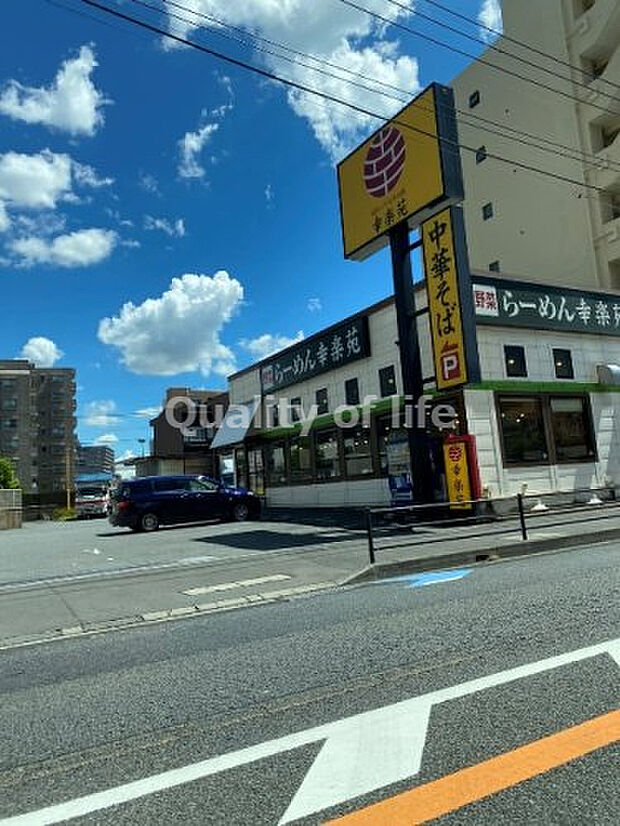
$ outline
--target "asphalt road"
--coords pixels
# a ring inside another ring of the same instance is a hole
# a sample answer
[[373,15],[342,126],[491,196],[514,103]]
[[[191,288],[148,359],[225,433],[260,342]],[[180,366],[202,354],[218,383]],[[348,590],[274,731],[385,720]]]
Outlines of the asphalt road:
[[[288,822],[318,824],[410,790],[427,797],[399,799],[407,814],[403,821],[395,808],[371,811],[363,820],[342,819],[342,824],[413,824],[429,817],[429,782],[508,753],[508,757],[472,784],[456,779],[456,790],[474,789],[466,806],[442,785],[434,800],[449,806],[438,822],[448,824],[618,824],[620,816],[618,717],[606,717],[620,706],[620,542],[478,567],[444,582],[431,577],[370,585],[207,617],[0,652],[0,825],[70,822],[77,824],[173,824],[261,826]],[[15,817],[78,799],[85,800],[42,816]],[[504,778],[505,787],[489,796],[492,785]],[[525,766],[531,778],[515,780]],[[518,749],[534,743],[538,753]]]

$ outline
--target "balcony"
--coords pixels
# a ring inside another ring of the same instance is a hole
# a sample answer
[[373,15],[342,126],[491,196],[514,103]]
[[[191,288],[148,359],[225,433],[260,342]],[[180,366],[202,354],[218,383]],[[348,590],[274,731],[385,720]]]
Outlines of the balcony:
[[[597,77],[588,84],[588,89],[580,95],[585,105],[592,104],[598,108],[591,110],[590,117],[592,121],[609,124],[616,116],[620,108],[620,87],[620,48],[617,47],[610,56],[608,63]],[[617,35],[620,39],[620,25]],[[617,7],[620,13],[620,3]]]
[[620,185],[620,130],[611,143],[607,146],[599,150],[596,154],[597,162],[594,166],[595,170],[593,182],[597,187],[607,190],[616,190]]
[[571,35],[572,46],[576,54],[585,58],[594,59],[604,54],[611,54],[620,40],[620,6],[616,0],[596,0],[592,7],[577,18]]

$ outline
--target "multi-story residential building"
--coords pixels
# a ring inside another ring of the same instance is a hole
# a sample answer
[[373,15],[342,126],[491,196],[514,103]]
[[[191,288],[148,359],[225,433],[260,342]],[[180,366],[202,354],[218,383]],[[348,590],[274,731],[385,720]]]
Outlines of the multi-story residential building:
[[[613,0],[502,0],[504,36],[453,81],[458,112],[460,144],[470,148],[461,150],[465,183],[465,215],[472,271],[503,273],[513,277],[598,289],[620,289],[620,2]],[[534,167],[549,174],[531,171],[525,167]],[[505,163],[492,156],[499,156],[513,162]]]
[[[211,445],[219,419],[223,418],[228,405],[228,393],[217,390],[201,390],[185,387],[175,387],[167,389],[161,412],[150,422],[153,432],[150,455],[135,460],[136,472],[139,476],[173,473],[201,473],[212,476],[216,471]],[[171,423],[172,416],[184,426],[178,427]]]
[[75,370],[67,368],[38,368],[26,360],[2,360],[0,364],[0,452],[12,460],[23,488],[27,492],[50,493],[63,491],[72,485],[75,473],[74,431],[75,427]]
[[78,443],[76,454],[76,475],[86,474],[109,473],[113,474],[115,470],[115,454],[113,449],[106,445],[99,445],[85,446]]

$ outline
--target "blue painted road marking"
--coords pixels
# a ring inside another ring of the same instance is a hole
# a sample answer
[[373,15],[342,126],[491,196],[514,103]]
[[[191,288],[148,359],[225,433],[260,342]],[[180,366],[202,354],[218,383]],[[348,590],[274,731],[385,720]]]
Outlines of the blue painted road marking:
[[401,582],[405,584],[407,588],[417,588],[435,584],[456,581],[464,578],[472,572],[472,569],[457,569],[453,570],[438,571],[414,574],[383,580],[372,584],[388,584]]

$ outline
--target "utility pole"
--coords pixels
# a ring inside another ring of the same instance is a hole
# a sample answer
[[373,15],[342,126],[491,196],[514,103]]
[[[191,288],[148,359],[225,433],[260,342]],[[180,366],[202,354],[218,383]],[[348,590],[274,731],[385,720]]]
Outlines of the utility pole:
[[[402,383],[405,400],[405,406],[417,403],[424,392],[423,377],[417,326],[417,320],[410,253],[412,248],[409,237],[409,228],[406,221],[402,221],[390,230],[390,239],[400,355]],[[426,432],[426,426],[420,427],[416,410],[407,429],[414,503],[421,504],[434,502],[434,486],[428,436]]]

